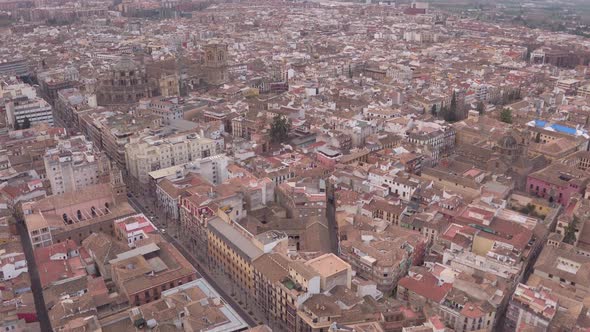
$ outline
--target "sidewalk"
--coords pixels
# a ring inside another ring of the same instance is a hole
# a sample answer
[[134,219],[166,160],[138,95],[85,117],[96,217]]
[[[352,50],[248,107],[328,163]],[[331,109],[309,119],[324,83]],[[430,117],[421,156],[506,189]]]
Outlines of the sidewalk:
[[190,248],[185,245],[179,233],[179,224],[174,220],[169,219],[166,223],[164,212],[152,205],[151,200],[141,196],[140,197],[134,196],[135,200],[140,204],[142,208],[153,214],[156,218],[151,218],[152,214],[147,216],[159,229],[165,229],[171,243],[177,247],[182,247],[183,251],[189,254],[193,260],[199,264],[196,267],[201,274],[205,274],[210,277],[231,296],[232,300],[248,315],[250,319],[258,324],[268,323],[262,314],[253,306],[248,306],[248,301],[253,301],[250,295],[238,290],[236,286],[231,282],[223,272],[210,269],[207,262],[200,260],[198,256],[193,254]]
[[[203,262],[199,260],[197,256],[192,254],[191,250],[187,248],[181,239],[175,239],[173,243],[176,246],[180,246],[190,254],[195,260],[199,261],[199,270],[214,278],[217,283],[226,290],[233,300],[247,313],[250,318],[260,325],[265,321],[264,316],[255,308],[248,305],[248,301],[253,301],[249,294],[246,294],[238,289],[227,277],[222,271],[209,269],[208,263],[203,264]],[[170,236],[177,236],[178,232],[170,230],[175,226],[169,227],[166,229]]]

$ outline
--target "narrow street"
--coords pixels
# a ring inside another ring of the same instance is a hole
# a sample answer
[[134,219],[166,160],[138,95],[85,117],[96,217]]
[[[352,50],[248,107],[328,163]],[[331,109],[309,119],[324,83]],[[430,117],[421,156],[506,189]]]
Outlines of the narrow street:
[[38,319],[41,327],[41,331],[46,332],[51,332],[51,327],[48,314],[45,305],[38,270],[34,259],[34,255],[31,243],[24,223],[17,223],[17,228],[21,241],[27,262],[29,275],[31,280],[31,290],[32,290],[35,302],[35,307]]
[[[259,325],[246,311],[246,309],[242,308],[226,291],[227,289],[221,286],[211,274],[206,267],[202,266],[199,261],[194,258],[176,239],[166,232],[160,232],[163,237],[170,243],[174,245],[187,260],[196,268],[198,273],[207,281],[240,316],[252,327]],[[150,217],[151,213],[133,196],[128,199],[131,205],[137,210],[145,214],[157,227],[161,227],[161,225]]]
[[328,230],[330,238],[330,242],[331,252],[337,255],[339,254],[339,244],[338,225],[336,219],[336,213],[335,198],[333,197],[333,193],[329,191],[327,194],[326,205],[326,216],[328,224]]

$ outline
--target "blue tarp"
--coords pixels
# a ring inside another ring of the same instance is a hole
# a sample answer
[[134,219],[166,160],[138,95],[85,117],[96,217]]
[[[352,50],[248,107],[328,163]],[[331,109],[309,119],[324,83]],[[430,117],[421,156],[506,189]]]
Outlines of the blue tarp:
[[575,135],[576,133],[576,129],[574,128],[569,127],[557,124],[554,124],[551,126],[555,131],[572,135]]
[[535,126],[538,127],[545,127],[547,123],[546,121],[540,120],[536,119],[538,120],[534,120],[535,122]]
[[[575,130],[577,129],[569,127],[562,125],[557,124],[553,124],[549,126],[557,132],[564,133],[572,135],[575,135],[577,131]],[[536,128],[537,127],[545,128],[547,126],[547,122],[543,120],[539,120],[538,119],[534,120]]]

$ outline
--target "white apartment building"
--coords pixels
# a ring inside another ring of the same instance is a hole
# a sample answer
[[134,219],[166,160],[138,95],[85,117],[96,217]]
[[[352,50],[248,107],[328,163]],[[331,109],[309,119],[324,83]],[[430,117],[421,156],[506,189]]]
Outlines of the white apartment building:
[[31,125],[34,125],[38,123],[44,123],[53,124],[54,120],[51,105],[43,99],[38,97],[30,98],[25,95],[9,100],[6,104],[6,119],[8,124],[13,128],[17,122],[22,126],[25,121],[25,117],[29,119]]
[[24,253],[6,253],[5,250],[2,250],[0,256],[0,281],[4,281],[9,280],[16,278],[23,273],[28,272],[28,268],[26,259]]
[[510,281],[518,277],[518,276],[522,270],[523,262],[518,262],[511,257],[507,257],[496,254],[490,251],[485,257],[472,252],[462,250],[458,251],[450,250],[446,249],[443,255],[443,263],[449,265],[454,269],[473,274],[478,273],[487,273],[492,274],[503,280]]
[[150,179],[155,182],[159,182],[165,178],[171,181],[176,181],[180,179],[183,179],[190,174],[198,175],[212,184],[217,185],[221,184],[229,178],[228,172],[227,168],[231,159],[224,154],[218,154],[209,157],[196,159],[190,162],[169,167],[154,171],[149,173]]
[[410,30],[405,32],[403,36],[405,41],[411,42],[424,43],[430,43],[437,42],[438,40],[438,34],[431,31],[421,30],[423,31]]
[[186,182],[187,177],[193,175],[197,175],[214,185],[219,185],[229,178],[227,170],[229,159],[225,154],[220,154],[200,159],[184,164],[170,167],[149,173],[150,179],[153,183],[157,183],[156,188],[156,196],[160,206],[164,208],[170,218],[178,221],[179,215],[180,194],[183,188],[189,186]]
[[369,171],[368,180],[372,188],[384,188],[386,191],[386,195],[393,194],[397,195],[402,201],[409,202],[413,194],[420,184],[420,181],[416,178],[399,169],[388,169],[385,167]]
[[127,169],[130,175],[137,179],[142,184],[148,184],[151,178],[149,174],[151,172],[170,167],[187,163],[221,153],[223,149],[223,139],[215,140],[202,137],[193,133],[191,134],[180,134],[162,139],[158,137],[152,136],[132,140],[125,148],[126,164]]
[[386,72],[386,76],[392,78],[394,81],[403,83],[408,82],[413,79],[413,71],[411,67],[403,65],[397,64],[390,66]]
[[76,136],[66,140],[61,140],[55,148],[47,150],[44,156],[44,162],[47,174],[47,177],[50,181],[52,192],[54,195],[61,194],[68,192],[78,191],[88,186],[100,183],[104,180],[108,178],[109,170],[109,166],[108,159],[104,153],[95,150],[91,141],[87,141],[84,136]]
[[183,108],[183,102],[180,98],[176,97],[155,97],[143,99],[139,101],[138,112],[141,113],[150,113],[162,117],[164,123],[169,124],[173,120],[178,120],[183,118],[184,111]]
[[2,81],[4,82],[0,82],[0,97],[8,99],[18,98],[23,96],[28,98],[33,99],[37,96],[36,91],[32,86],[24,83],[18,82]]
[[472,86],[475,95],[475,99],[479,100],[480,101],[486,101],[490,99],[489,96],[489,86],[486,84],[480,84],[474,83]]

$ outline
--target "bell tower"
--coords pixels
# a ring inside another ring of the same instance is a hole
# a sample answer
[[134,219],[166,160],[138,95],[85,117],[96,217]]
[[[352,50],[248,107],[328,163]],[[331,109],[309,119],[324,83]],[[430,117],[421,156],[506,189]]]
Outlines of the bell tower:
[[212,85],[219,85],[228,81],[228,45],[223,43],[212,43],[204,46],[205,57],[204,62],[204,66],[206,83]]
[[123,180],[122,174],[119,168],[116,165],[111,167],[110,176],[110,181],[113,204],[117,205],[123,202],[127,202],[127,195],[126,186]]

